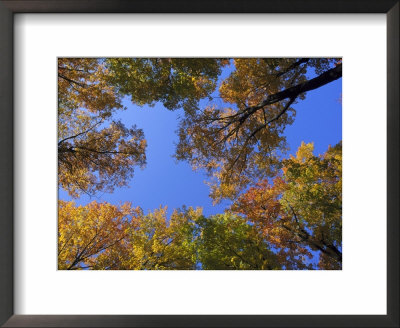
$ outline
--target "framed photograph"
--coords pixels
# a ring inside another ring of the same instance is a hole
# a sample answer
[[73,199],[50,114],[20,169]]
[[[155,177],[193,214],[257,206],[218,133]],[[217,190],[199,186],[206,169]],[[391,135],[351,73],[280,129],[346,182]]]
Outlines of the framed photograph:
[[198,327],[288,327],[313,326],[398,327],[399,189],[399,1],[324,1],[206,2],[191,4],[180,1],[4,1],[0,1],[1,40],[1,155],[0,322],[4,327],[143,327],[157,326]]

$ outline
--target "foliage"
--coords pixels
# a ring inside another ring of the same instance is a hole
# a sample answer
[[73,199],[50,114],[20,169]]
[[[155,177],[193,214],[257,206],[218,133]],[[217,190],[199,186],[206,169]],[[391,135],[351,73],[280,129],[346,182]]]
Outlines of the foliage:
[[83,192],[93,194],[97,191],[111,191],[116,187],[125,185],[128,179],[132,177],[135,165],[144,166],[146,160],[145,155],[146,142],[144,138],[142,130],[135,127],[127,128],[118,120],[112,119],[112,115],[115,110],[122,109],[121,98],[114,86],[108,83],[108,73],[103,63],[97,59],[86,59],[66,58],[58,61],[58,156],[59,184],[72,196],[77,197]]
[[226,60],[218,59],[170,59],[166,58],[142,59],[120,58],[107,59],[85,58],[61,58],[58,62],[58,123],[59,183],[72,197],[78,197],[82,192],[92,195],[97,191],[112,192],[114,188],[124,186],[133,175],[135,165],[142,167],[146,164],[145,152],[146,144],[142,130],[135,127],[127,128],[119,121],[112,118],[115,111],[123,109],[122,96],[129,95],[132,102],[139,105],[150,104],[160,101],[169,109],[175,109],[181,106],[187,107],[208,96],[216,88],[216,81]]
[[[126,129],[121,122],[111,120],[113,112],[123,109],[120,99],[127,94],[133,103],[140,105],[160,102],[168,109],[185,108],[185,115],[180,124],[176,158],[189,161],[194,168],[205,168],[211,177],[211,197],[217,202],[224,198],[235,198],[250,182],[275,175],[280,163],[280,153],[286,150],[286,140],[283,134],[285,127],[293,122],[295,112],[292,106],[298,99],[304,99],[306,92],[315,89],[341,77],[341,63],[336,59],[291,58],[287,59],[266,58],[234,59],[231,66],[231,74],[220,82],[219,95],[214,94],[223,67],[228,65],[228,59],[196,58],[135,58],[83,59],[59,59],[59,157],[60,185],[76,198],[82,192],[93,193],[100,190],[112,191],[115,186],[124,186],[132,176],[134,165],[144,166],[146,142],[142,131],[134,127]],[[208,98],[212,104],[200,110],[200,99]],[[318,76],[307,81],[306,74],[313,70]],[[222,98],[223,104],[218,105],[217,98]]]
[[85,268],[97,268],[93,263],[98,256],[102,254],[108,253],[126,238],[126,231],[129,229],[130,223],[128,218],[135,212],[127,205],[119,207],[106,203],[99,203],[93,202],[85,206],[75,206],[74,202],[59,201],[58,222],[58,268],[70,270]]
[[74,202],[68,202],[60,201],[59,206],[58,262],[59,269],[69,270],[82,269],[103,270],[107,269],[130,270],[194,269],[196,264],[194,237],[194,219],[201,215],[201,211],[190,208],[182,211],[175,211],[168,221],[166,215],[166,208],[161,208],[145,216],[140,208],[134,208],[127,203],[119,207],[111,204],[93,202],[85,206],[75,206]]
[[255,227],[239,216],[232,215],[231,213],[226,213],[206,218],[203,217],[198,220],[200,234],[197,243],[198,260],[201,264],[202,269],[223,270],[233,270],[237,269],[244,270],[270,270],[280,268],[277,262],[275,254],[271,251],[269,246],[262,235]]
[[216,87],[216,83],[222,67],[229,62],[224,59],[202,58],[111,58],[106,60],[107,69],[109,70],[109,81],[116,86],[122,94],[129,95],[132,102],[139,105],[149,104],[153,106],[155,102],[160,102],[167,108],[171,110],[182,107],[187,108],[197,104],[203,98],[209,97]]
[[137,222],[137,226],[129,231],[129,235],[127,241],[129,248],[126,253],[125,260],[122,264],[122,268],[127,269],[155,270],[178,269],[182,270],[195,269],[196,261],[194,254],[193,234],[195,227],[193,219],[202,214],[201,211],[190,208],[183,211],[174,211],[169,220],[167,219],[166,208],[160,208],[152,213],[136,218]]
[[[218,91],[224,102],[221,106],[214,102],[203,110],[188,111],[185,117],[180,124],[179,141],[176,155],[177,159],[189,161],[195,169],[204,168],[212,178],[211,184],[211,197],[217,202],[224,198],[234,199],[250,182],[274,175],[279,167],[281,153],[286,150],[286,139],[283,134],[285,127],[294,121],[295,111],[292,106],[298,99],[304,99],[306,92],[325,85],[341,76],[341,63],[332,68],[337,59],[290,59],[258,58],[248,59],[233,59],[233,67],[230,76],[222,81]],[[314,70],[320,76],[307,80],[306,73]]]
[[210,194],[215,203],[227,197],[233,201],[231,208],[222,214],[204,217],[200,209],[186,208],[175,210],[168,219],[166,207],[147,214],[128,203],[119,206],[95,202],[80,207],[71,202],[59,201],[59,228],[58,261],[60,269],[118,269],[122,270],[219,269],[340,269],[342,261],[341,144],[331,147],[321,156],[313,155],[313,144],[301,144],[295,156],[284,159],[287,148],[284,130],[296,119],[294,105],[308,93],[342,77],[342,61],[334,58],[240,58],[236,59],[208,58],[59,58],[58,63],[58,148],[59,186],[75,198],[84,193],[92,195],[100,191],[110,192],[129,183],[137,167],[144,167],[146,163],[146,141],[143,131],[135,126],[127,127],[118,120],[118,111],[126,110],[122,104],[125,96],[139,106],[160,103],[169,110],[182,109],[175,158],[189,162],[194,169],[205,169],[209,176]]
[[140,208],[133,208],[129,203],[119,207],[106,203],[93,202],[85,206],[75,206],[74,202],[59,202],[59,226],[58,265],[61,270],[89,269],[94,270],[186,270],[202,268],[207,270],[256,269],[268,270],[280,268],[276,256],[270,249],[263,236],[250,224],[240,217],[228,213],[205,218],[201,213],[201,209],[186,208],[174,211],[168,220],[165,207],[144,215]]
[[324,155],[318,157],[313,155],[313,144],[302,143],[297,152],[296,157],[291,156],[288,160],[283,161],[282,175],[276,178],[272,185],[266,180],[259,183],[238,198],[232,209],[254,223],[263,233],[269,244],[279,250],[278,255],[286,268],[304,268],[305,257],[312,257],[310,250],[320,252],[320,258],[319,269],[341,269],[342,256],[341,251],[342,227],[342,198],[341,194],[342,174],[342,159],[341,144],[329,148]]

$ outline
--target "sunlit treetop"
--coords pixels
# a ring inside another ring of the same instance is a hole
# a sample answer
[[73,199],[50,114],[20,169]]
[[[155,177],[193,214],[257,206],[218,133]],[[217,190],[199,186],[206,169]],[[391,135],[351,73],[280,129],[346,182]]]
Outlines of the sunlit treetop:
[[191,208],[174,211],[169,219],[166,214],[166,208],[160,208],[146,215],[140,208],[132,207],[129,203],[119,206],[103,203],[93,202],[85,206],[76,206],[74,202],[67,202],[59,201],[58,266],[60,270],[77,270],[81,269],[106,270],[187,270],[196,268],[196,246],[194,242],[196,229],[195,222],[201,215],[201,210]]
[[126,238],[126,233],[130,228],[132,223],[131,218],[137,215],[137,209],[132,208],[128,203],[120,207],[106,203],[101,203],[93,202],[85,206],[76,206],[74,202],[59,201],[58,216],[58,269],[63,270],[70,270],[86,268],[93,268],[93,261],[101,254],[114,248]]
[[[210,105],[201,110],[188,111],[184,119],[180,122],[179,139],[176,155],[177,159],[189,161],[195,169],[204,168],[211,177],[211,197],[217,202],[224,198],[235,198],[250,182],[275,175],[280,166],[281,155],[288,149],[284,133],[285,127],[293,123],[295,116],[294,106],[298,100],[304,99],[306,92],[316,89],[341,77],[341,65],[337,59],[310,59],[306,58],[296,59],[253,58],[255,59],[234,59],[231,66],[231,74],[220,84],[219,91],[222,102],[215,99]],[[318,75],[311,79],[307,77],[311,75]]]
[[282,174],[275,178],[273,183],[264,180],[256,184],[243,194],[239,198],[232,206],[233,211],[244,216],[258,226],[267,238],[269,244],[279,249],[282,256],[292,261],[291,265],[299,266],[304,264],[303,256],[311,256],[310,250],[320,252],[320,269],[336,269],[341,268],[342,256],[341,252],[342,238],[342,159],[341,144],[329,148],[326,153],[320,156],[313,155],[313,144],[302,143],[298,150],[296,155],[283,162]]
[[208,218],[202,217],[197,220],[200,234],[196,240],[198,259],[201,264],[202,269],[223,270],[267,270],[280,269],[281,265],[278,262],[276,254],[273,253],[262,234],[255,226],[250,225],[244,218],[228,213],[212,216]]
[[110,73],[108,76],[110,82],[118,88],[119,92],[129,96],[132,103],[140,105],[148,104],[153,106],[156,102],[160,102],[168,109],[173,110],[181,107],[190,108],[197,105],[200,100],[210,96],[217,86],[217,80],[224,65],[228,64],[229,60],[223,59],[201,58],[112,58],[106,60],[106,66]]
[[123,109],[121,102],[122,97],[118,92],[115,86],[109,83],[109,73],[102,60],[96,59],[63,58],[58,60],[58,155],[59,185],[65,189],[71,196],[77,197],[82,193],[92,195],[99,191],[113,191],[115,187],[125,186],[133,175],[135,166],[144,166],[146,162],[145,152],[146,144],[142,130],[135,127],[128,128],[120,121],[113,119],[113,112]]

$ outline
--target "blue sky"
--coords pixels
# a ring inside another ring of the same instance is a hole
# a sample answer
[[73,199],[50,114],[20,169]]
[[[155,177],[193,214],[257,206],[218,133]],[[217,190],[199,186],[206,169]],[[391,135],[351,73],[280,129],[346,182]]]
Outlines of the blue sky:
[[[74,201],[78,204],[86,204],[92,200],[105,201],[116,204],[128,201],[135,206],[140,206],[145,212],[152,211],[160,206],[168,205],[168,214],[175,208],[184,206],[203,207],[203,211],[206,216],[222,212],[231,203],[226,201],[214,206],[209,196],[209,187],[204,183],[208,178],[202,171],[192,171],[190,164],[183,162],[177,162],[173,157],[175,150],[175,144],[178,140],[176,132],[180,115],[182,115],[182,110],[170,111],[164,108],[161,104],[157,104],[153,107],[146,106],[140,107],[132,105],[127,98],[123,104],[128,107],[126,111],[121,112],[117,115],[126,126],[130,126],[134,124],[139,128],[143,129],[147,143],[147,165],[143,170],[136,168],[134,176],[127,187],[116,189],[113,194],[101,193],[91,198],[83,194],[80,199]],[[329,145],[334,145],[342,139],[342,108],[340,100],[342,89],[342,78],[322,87],[307,93],[306,99],[293,106],[297,111],[294,123],[286,128],[285,133],[291,154],[295,153],[302,141],[315,143],[315,154],[323,154]],[[68,194],[61,189],[59,195],[60,199],[69,200]]]

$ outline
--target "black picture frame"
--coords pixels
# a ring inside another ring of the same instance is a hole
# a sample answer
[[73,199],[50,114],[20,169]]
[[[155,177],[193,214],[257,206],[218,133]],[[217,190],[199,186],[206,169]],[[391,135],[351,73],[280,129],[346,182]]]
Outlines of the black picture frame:
[[[206,0],[198,1],[176,0],[57,0],[22,1],[18,0],[0,0],[0,150],[0,303],[0,323],[5,327],[396,327],[399,323],[399,155],[399,8],[399,0]],[[14,315],[13,281],[13,215],[14,211],[13,182],[14,170],[13,155],[14,151],[13,137],[13,18],[15,13],[130,13],[136,13],[385,13],[387,17],[387,248],[387,315],[239,315],[235,316],[225,315],[131,315]]]

